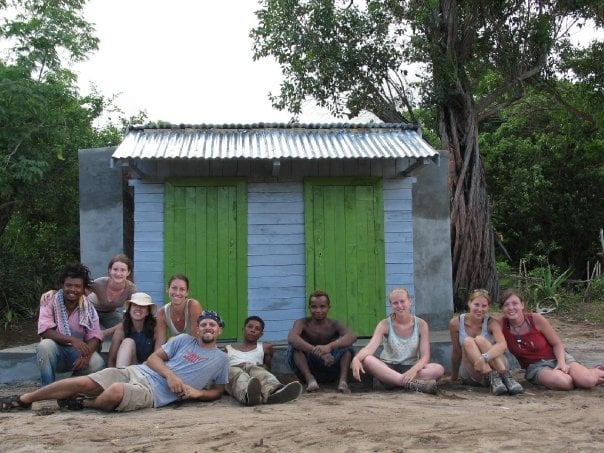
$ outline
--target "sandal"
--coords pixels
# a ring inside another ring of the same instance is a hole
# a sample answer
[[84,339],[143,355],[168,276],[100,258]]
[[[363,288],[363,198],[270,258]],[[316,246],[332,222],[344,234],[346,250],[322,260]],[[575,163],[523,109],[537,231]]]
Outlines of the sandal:
[[1,411],[20,410],[30,409],[32,404],[27,404],[22,402],[19,395],[11,395],[13,396],[4,397],[0,399]]
[[77,395],[69,398],[56,400],[59,408],[64,409],[70,410],[77,411],[84,409],[83,401],[86,399],[86,395]]

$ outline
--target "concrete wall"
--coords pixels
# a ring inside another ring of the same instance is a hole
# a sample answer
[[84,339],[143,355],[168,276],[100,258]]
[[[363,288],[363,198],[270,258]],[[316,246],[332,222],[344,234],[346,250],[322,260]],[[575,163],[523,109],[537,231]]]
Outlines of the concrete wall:
[[107,275],[107,265],[112,256],[124,251],[123,193],[121,168],[110,168],[111,156],[116,147],[108,148],[86,149],[79,150],[80,231],[81,261],[90,268],[93,278]]
[[431,164],[422,166],[411,173],[417,178],[417,182],[413,187],[413,214],[414,264],[415,302],[417,313],[429,323],[431,330],[446,329],[453,313],[452,268],[450,241],[450,224],[448,180],[449,153],[441,150],[440,165]]

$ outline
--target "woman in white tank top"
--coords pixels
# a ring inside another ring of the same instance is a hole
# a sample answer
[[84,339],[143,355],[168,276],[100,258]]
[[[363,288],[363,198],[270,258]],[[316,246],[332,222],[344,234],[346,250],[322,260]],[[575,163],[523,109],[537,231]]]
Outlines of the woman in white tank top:
[[[361,380],[360,374],[367,372],[373,375],[386,386],[403,388],[428,393],[437,393],[436,381],[444,374],[444,367],[436,363],[430,363],[430,345],[428,324],[422,319],[414,316],[411,312],[411,298],[409,292],[403,288],[398,288],[390,291],[389,298],[392,312],[389,317],[379,322],[369,343],[356,354],[351,363],[354,379]],[[381,343],[383,346],[383,351],[379,359],[373,355]]]

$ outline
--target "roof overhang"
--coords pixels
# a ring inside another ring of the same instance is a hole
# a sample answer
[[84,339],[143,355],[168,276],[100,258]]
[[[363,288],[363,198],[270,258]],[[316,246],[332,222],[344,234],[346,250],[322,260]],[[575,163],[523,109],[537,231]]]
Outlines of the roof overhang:
[[131,127],[112,156],[114,164],[129,164],[136,160],[207,159],[270,159],[274,162],[280,159],[387,159],[414,158],[418,163],[438,162],[439,153],[422,139],[418,126],[404,124],[331,124],[260,124],[249,125],[225,125],[173,126],[167,125],[152,127],[147,126]]

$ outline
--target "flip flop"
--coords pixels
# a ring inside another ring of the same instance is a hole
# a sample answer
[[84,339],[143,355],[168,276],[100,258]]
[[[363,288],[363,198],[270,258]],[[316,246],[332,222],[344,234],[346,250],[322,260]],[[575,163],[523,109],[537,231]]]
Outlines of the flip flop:
[[0,403],[1,407],[0,408],[1,411],[20,410],[30,409],[32,404],[27,404],[22,402],[19,395],[12,395],[10,396],[1,398]]

